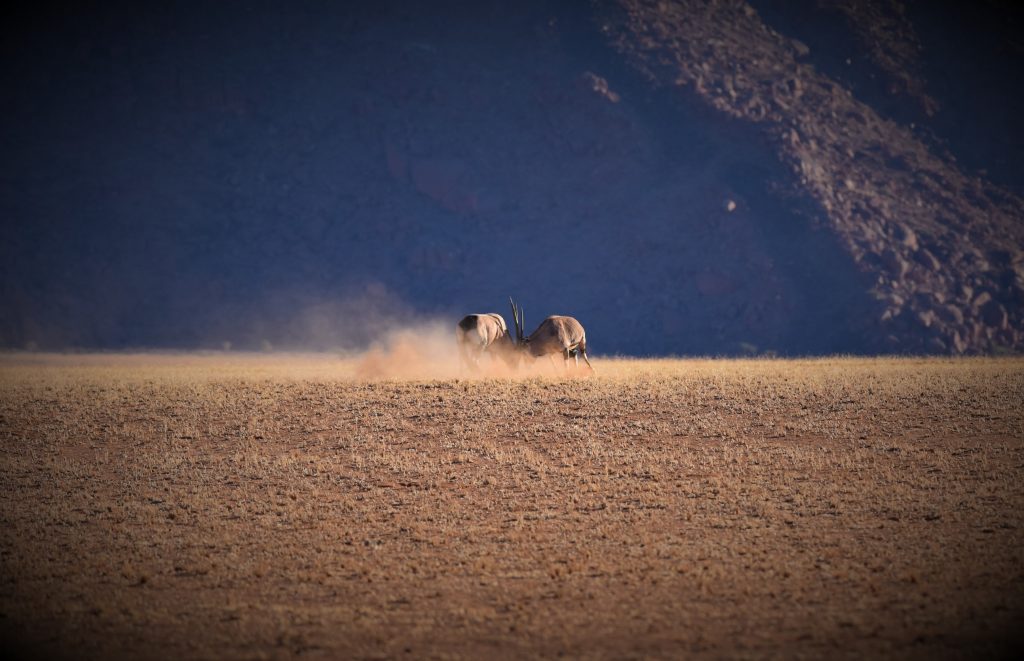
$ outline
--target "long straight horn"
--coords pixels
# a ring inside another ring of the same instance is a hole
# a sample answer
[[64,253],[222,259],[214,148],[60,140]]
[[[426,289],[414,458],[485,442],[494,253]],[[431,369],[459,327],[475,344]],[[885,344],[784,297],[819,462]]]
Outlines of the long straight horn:
[[520,329],[518,312],[516,306],[511,297],[509,297],[510,304],[513,314],[513,320],[515,325],[516,335],[516,339],[518,343],[522,337],[521,329]]

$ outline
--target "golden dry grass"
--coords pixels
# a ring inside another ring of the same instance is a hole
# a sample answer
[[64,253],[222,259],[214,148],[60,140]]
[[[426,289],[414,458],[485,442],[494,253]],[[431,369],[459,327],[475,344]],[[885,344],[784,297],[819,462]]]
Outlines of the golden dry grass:
[[343,359],[329,355],[0,356],[0,432],[2,503],[0,633],[22,653],[92,657],[179,658],[584,656],[605,658],[814,656],[962,657],[1005,653],[1017,645],[1024,608],[1024,550],[1020,534],[1024,501],[1024,361],[1017,359],[658,360],[597,360],[595,378],[563,378],[541,370],[529,378],[408,378],[440,375],[421,364],[404,373],[400,352]]

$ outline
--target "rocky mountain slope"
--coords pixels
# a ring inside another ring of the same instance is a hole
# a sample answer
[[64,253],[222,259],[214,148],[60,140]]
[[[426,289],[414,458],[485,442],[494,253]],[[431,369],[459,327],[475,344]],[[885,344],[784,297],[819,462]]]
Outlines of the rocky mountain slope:
[[[870,292],[886,307],[881,317],[886,339],[895,350],[957,352],[992,350],[995,346],[1024,347],[1024,223],[1024,202],[1019,196],[958,169],[954,158],[936,156],[911,128],[885,117],[806,61],[809,47],[770,28],[752,6],[744,2],[690,3],[623,2],[624,12],[611,15],[603,28],[614,33],[616,45],[654,81],[663,85],[687,85],[716,110],[758,124],[798,179],[798,191],[811,197],[853,261],[876,278]],[[875,40],[877,54],[909,93],[931,113],[935,104],[911,69],[914,59],[896,50],[889,59],[881,38]],[[887,3],[863,2],[845,6],[857,20],[879,21],[862,27],[884,31],[888,26],[869,11]],[[913,46],[895,34],[895,46]]]
[[[361,347],[395,324],[503,309],[510,293],[524,304],[530,326],[549,313],[572,314],[584,322],[596,353],[691,354],[878,352],[971,353],[1022,349],[1022,205],[1015,95],[972,82],[970,66],[936,82],[932,67],[951,60],[1024,62],[1010,35],[989,40],[1010,54],[996,57],[965,42],[937,44],[957,10],[883,0],[853,3],[623,2],[521,3],[514,13],[497,1],[419,8],[391,2],[355,10],[324,3],[265,3],[244,12],[202,4],[189,11],[136,8],[79,9],[18,19],[4,44],[3,78],[11,94],[2,107],[0,201],[6,241],[0,244],[0,344],[11,347]],[[985,16],[1014,16],[1011,10],[989,2]]]

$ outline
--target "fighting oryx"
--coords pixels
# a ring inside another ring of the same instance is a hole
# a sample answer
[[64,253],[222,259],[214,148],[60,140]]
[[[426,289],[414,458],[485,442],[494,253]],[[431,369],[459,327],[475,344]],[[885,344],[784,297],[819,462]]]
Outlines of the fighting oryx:
[[516,333],[516,345],[520,350],[534,357],[548,356],[553,363],[555,354],[562,354],[565,366],[568,370],[568,360],[572,356],[578,369],[578,359],[581,354],[590,370],[594,371],[586,353],[586,339],[584,327],[573,317],[557,315],[549,316],[528,337],[524,337],[523,311],[510,298]]
[[511,366],[517,363],[516,348],[503,317],[495,312],[484,314],[469,314],[459,321],[456,327],[456,338],[461,365],[473,371],[479,369],[480,358],[486,353],[500,356]]

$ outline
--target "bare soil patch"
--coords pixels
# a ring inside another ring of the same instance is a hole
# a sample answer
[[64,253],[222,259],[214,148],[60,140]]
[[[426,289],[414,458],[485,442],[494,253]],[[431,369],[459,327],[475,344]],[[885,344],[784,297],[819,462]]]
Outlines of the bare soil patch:
[[595,378],[361,379],[366,364],[333,356],[8,356],[0,358],[0,581],[0,633],[14,650],[30,656],[177,658],[585,656],[602,658],[815,656],[977,657],[1013,653],[1024,613],[1024,439],[1024,361],[1017,359],[844,359],[799,361],[595,360]]

